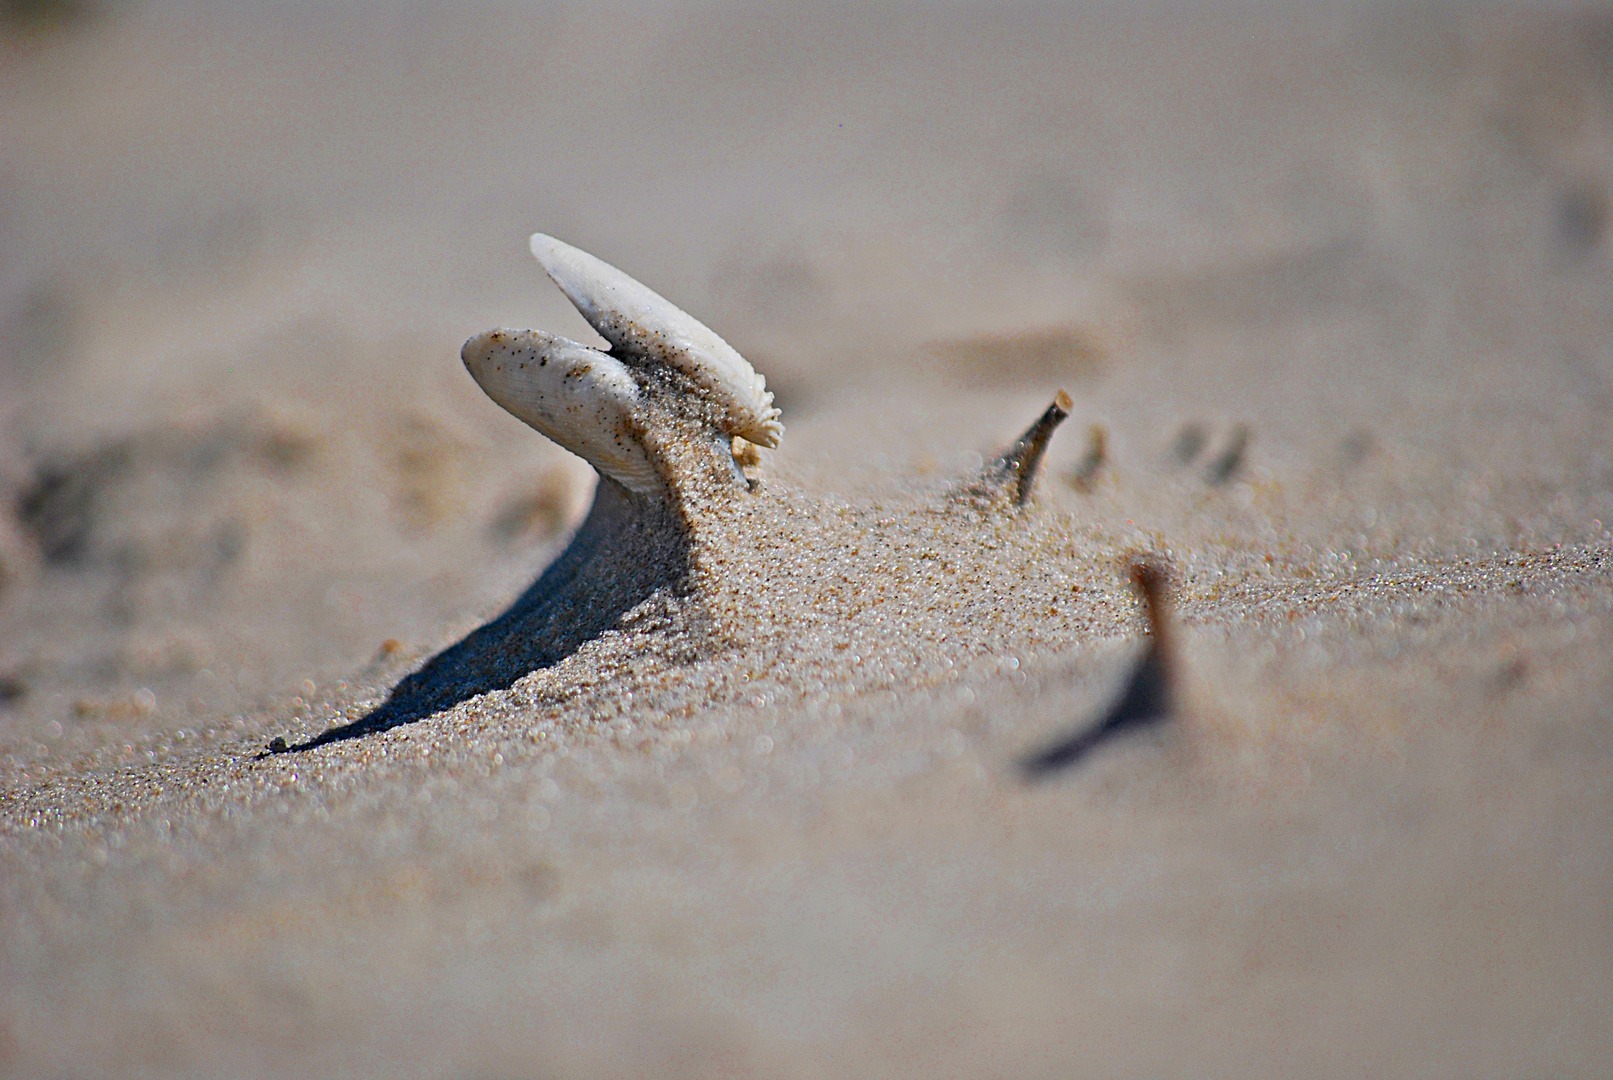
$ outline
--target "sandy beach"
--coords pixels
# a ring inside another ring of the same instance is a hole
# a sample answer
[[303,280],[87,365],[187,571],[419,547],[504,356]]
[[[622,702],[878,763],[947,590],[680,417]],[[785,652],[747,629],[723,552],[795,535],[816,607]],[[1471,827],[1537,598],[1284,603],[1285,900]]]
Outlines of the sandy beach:
[[[946,5],[857,9],[753,4],[224,7],[176,1],[7,24],[0,39],[0,1076],[526,1077],[1605,1076],[1613,1042],[1613,17],[1606,7]],[[526,250],[532,231],[560,236],[652,287],[720,332],[767,378],[786,428],[743,494],[695,489],[676,520],[630,509],[586,465],[499,408],[466,372],[460,345],[488,327],[539,328],[605,347]],[[1173,716],[1033,781],[1024,760],[1105,715],[1151,639],[1127,567],[1140,558],[1168,567]],[[980,476],[1063,389],[1072,400],[1025,505],[980,495]]]

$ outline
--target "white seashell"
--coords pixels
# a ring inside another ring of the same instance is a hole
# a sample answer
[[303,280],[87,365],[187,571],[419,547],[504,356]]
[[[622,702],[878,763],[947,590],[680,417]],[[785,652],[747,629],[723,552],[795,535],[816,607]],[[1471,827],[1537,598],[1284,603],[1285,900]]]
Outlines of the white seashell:
[[783,430],[764,379],[743,357],[716,333],[647,287],[588,253],[539,232],[529,240],[533,255],[596,331],[612,345],[612,353],[662,362],[690,376],[724,412],[723,432],[769,448],[777,446]]
[[587,460],[597,471],[639,494],[662,491],[662,482],[641,439],[635,417],[640,403],[639,389],[626,367],[614,357],[561,337],[530,330],[494,329],[474,336],[462,347],[462,359],[473,378],[496,403],[564,448]]

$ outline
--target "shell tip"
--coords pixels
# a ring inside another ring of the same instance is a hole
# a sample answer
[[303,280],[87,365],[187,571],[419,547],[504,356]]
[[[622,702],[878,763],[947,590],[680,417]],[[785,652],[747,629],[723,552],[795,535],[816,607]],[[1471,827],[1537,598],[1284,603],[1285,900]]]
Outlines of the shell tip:
[[529,238],[529,249],[532,255],[547,269],[561,242],[550,235],[535,231]]

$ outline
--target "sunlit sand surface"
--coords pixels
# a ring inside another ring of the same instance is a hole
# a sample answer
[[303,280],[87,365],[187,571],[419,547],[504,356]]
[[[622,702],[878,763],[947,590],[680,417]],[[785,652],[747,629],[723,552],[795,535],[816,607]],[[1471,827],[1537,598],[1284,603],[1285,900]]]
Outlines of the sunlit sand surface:
[[[1283,15],[1229,8],[1158,16],[1075,9],[455,8],[425,15],[354,4],[329,15],[113,7],[60,29],[10,30],[0,61],[0,1067],[4,1075],[767,1076],[1602,1076],[1613,996],[1613,428],[1613,84],[1607,15],[1361,6]],[[604,258],[709,324],[767,377],[787,433],[747,467],[756,490],[701,484],[664,516],[632,510],[586,466],[488,401],[458,358],[466,338],[492,326],[535,327],[604,348],[526,251],[539,229]],[[1024,761],[1106,714],[1149,640],[1127,568],[1138,559],[1169,567],[1173,712],[1031,782]],[[1073,401],[1024,507],[970,488],[1062,389]]]

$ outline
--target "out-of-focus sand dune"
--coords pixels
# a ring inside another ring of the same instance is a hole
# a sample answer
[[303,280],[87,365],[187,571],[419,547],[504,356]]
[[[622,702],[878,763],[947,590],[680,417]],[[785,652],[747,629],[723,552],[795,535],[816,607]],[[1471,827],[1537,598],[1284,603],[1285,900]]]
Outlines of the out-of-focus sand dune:
[[[1613,1002],[1613,677],[1613,14],[1594,6],[1504,12],[1416,5],[1151,9],[968,5],[871,11],[758,5],[400,7],[351,3],[335,11],[140,5],[0,38],[0,1068],[15,1075],[1047,1075],[1601,1075]],[[525,252],[537,228],[605,257],[713,325],[768,376],[789,429],[767,470],[778,558],[731,562],[754,582],[756,637],[675,664],[630,626],[527,680],[385,732],[296,755],[256,757],[271,737],[307,738],[372,709],[404,675],[505,608],[560,551],[591,503],[592,472],[487,401],[456,358],[467,335],[500,324],[593,337]],[[1187,710],[1162,737],[1118,744],[1053,782],[1026,787],[1015,760],[1101,708],[1134,652],[1140,624],[1119,569],[1128,551],[1162,553],[1175,567]],[[998,526],[926,511],[1064,388],[1076,399],[1027,516]]]

